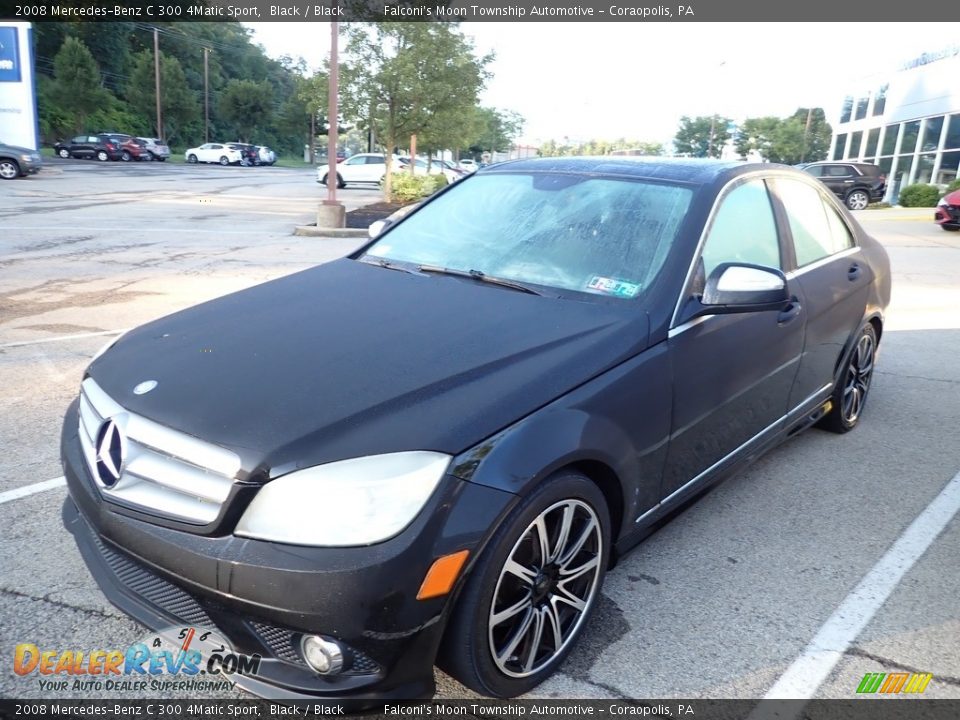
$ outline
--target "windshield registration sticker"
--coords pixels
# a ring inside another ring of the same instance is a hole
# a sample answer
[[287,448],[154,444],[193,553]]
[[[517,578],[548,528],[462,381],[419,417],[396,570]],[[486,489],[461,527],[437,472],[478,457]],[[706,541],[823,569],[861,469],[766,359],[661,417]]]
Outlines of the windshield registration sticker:
[[594,276],[587,284],[587,289],[596,292],[627,298],[635,297],[640,292],[641,284],[598,276]]

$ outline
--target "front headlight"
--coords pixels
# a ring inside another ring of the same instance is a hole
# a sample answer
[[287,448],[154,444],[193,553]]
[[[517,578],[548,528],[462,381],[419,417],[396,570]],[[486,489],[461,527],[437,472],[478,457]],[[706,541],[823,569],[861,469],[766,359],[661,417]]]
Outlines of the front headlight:
[[944,197],[939,200],[938,205],[939,206],[946,206],[950,204],[946,201],[946,197]]
[[273,480],[260,489],[238,523],[235,535],[297,545],[322,546],[359,546],[373,544],[394,536],[410,524],[426,503],[448,467],[451,457],[440,453],[425,451],[411,451],[350,459],[297,471]]

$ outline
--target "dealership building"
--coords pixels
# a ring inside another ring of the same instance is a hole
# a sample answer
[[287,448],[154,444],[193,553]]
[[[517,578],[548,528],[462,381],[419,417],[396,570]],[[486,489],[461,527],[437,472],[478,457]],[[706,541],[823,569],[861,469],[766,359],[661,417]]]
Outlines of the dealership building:
[[902,188],[915,183],[947,184],[957,179],[960,162],[960,75],[960,45],[912,60],[891,76],[845,97],[838,123],[835,127],[829,157],[834,160],[848,160],[875,163],[887,174],[887,202],[896,202]]

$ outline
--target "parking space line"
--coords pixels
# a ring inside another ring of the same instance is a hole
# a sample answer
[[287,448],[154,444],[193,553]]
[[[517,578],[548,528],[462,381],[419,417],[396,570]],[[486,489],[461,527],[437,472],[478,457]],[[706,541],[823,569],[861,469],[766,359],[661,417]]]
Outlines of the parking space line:
[[59,336],[26,341],[20,341],[3,344],[0,344],[0,349],[12,348],[37,344],[54,342],[71,340],[110,335],[118,335],[126,331],[125,328],[120,330],[110,330]]
[[926,551],[960,509],[960,472],[958,472],[935,498],[915,519],[830,616],[800,655],[765,695],[765,699],[811,699],[842,658],[845,652],[886,601],[907,573]]
[[0,505],[38,493],[64,486],[66,484],[65,477],[61,476],[53,479],[36,483],[12,490],[0,493]]

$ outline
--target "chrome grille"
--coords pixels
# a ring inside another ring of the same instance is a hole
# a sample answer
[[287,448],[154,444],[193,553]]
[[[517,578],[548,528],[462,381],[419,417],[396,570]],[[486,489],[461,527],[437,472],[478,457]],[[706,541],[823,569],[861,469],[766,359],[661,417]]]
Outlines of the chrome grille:
[[[82,382],[79,409],[79,435],[86,462],[101,494],[105,499],[156,515],[194,524],[209,524],[219,515],[222,504],[228,497],[241,464],[238,456],[233,452],[177,431],[125,410],[104,392],[91,377]],[[96,443],[101,426],[110,419],[120,428],[124,441],[124,456],[118,481],[109,486],[103,483],[98,472]]]

